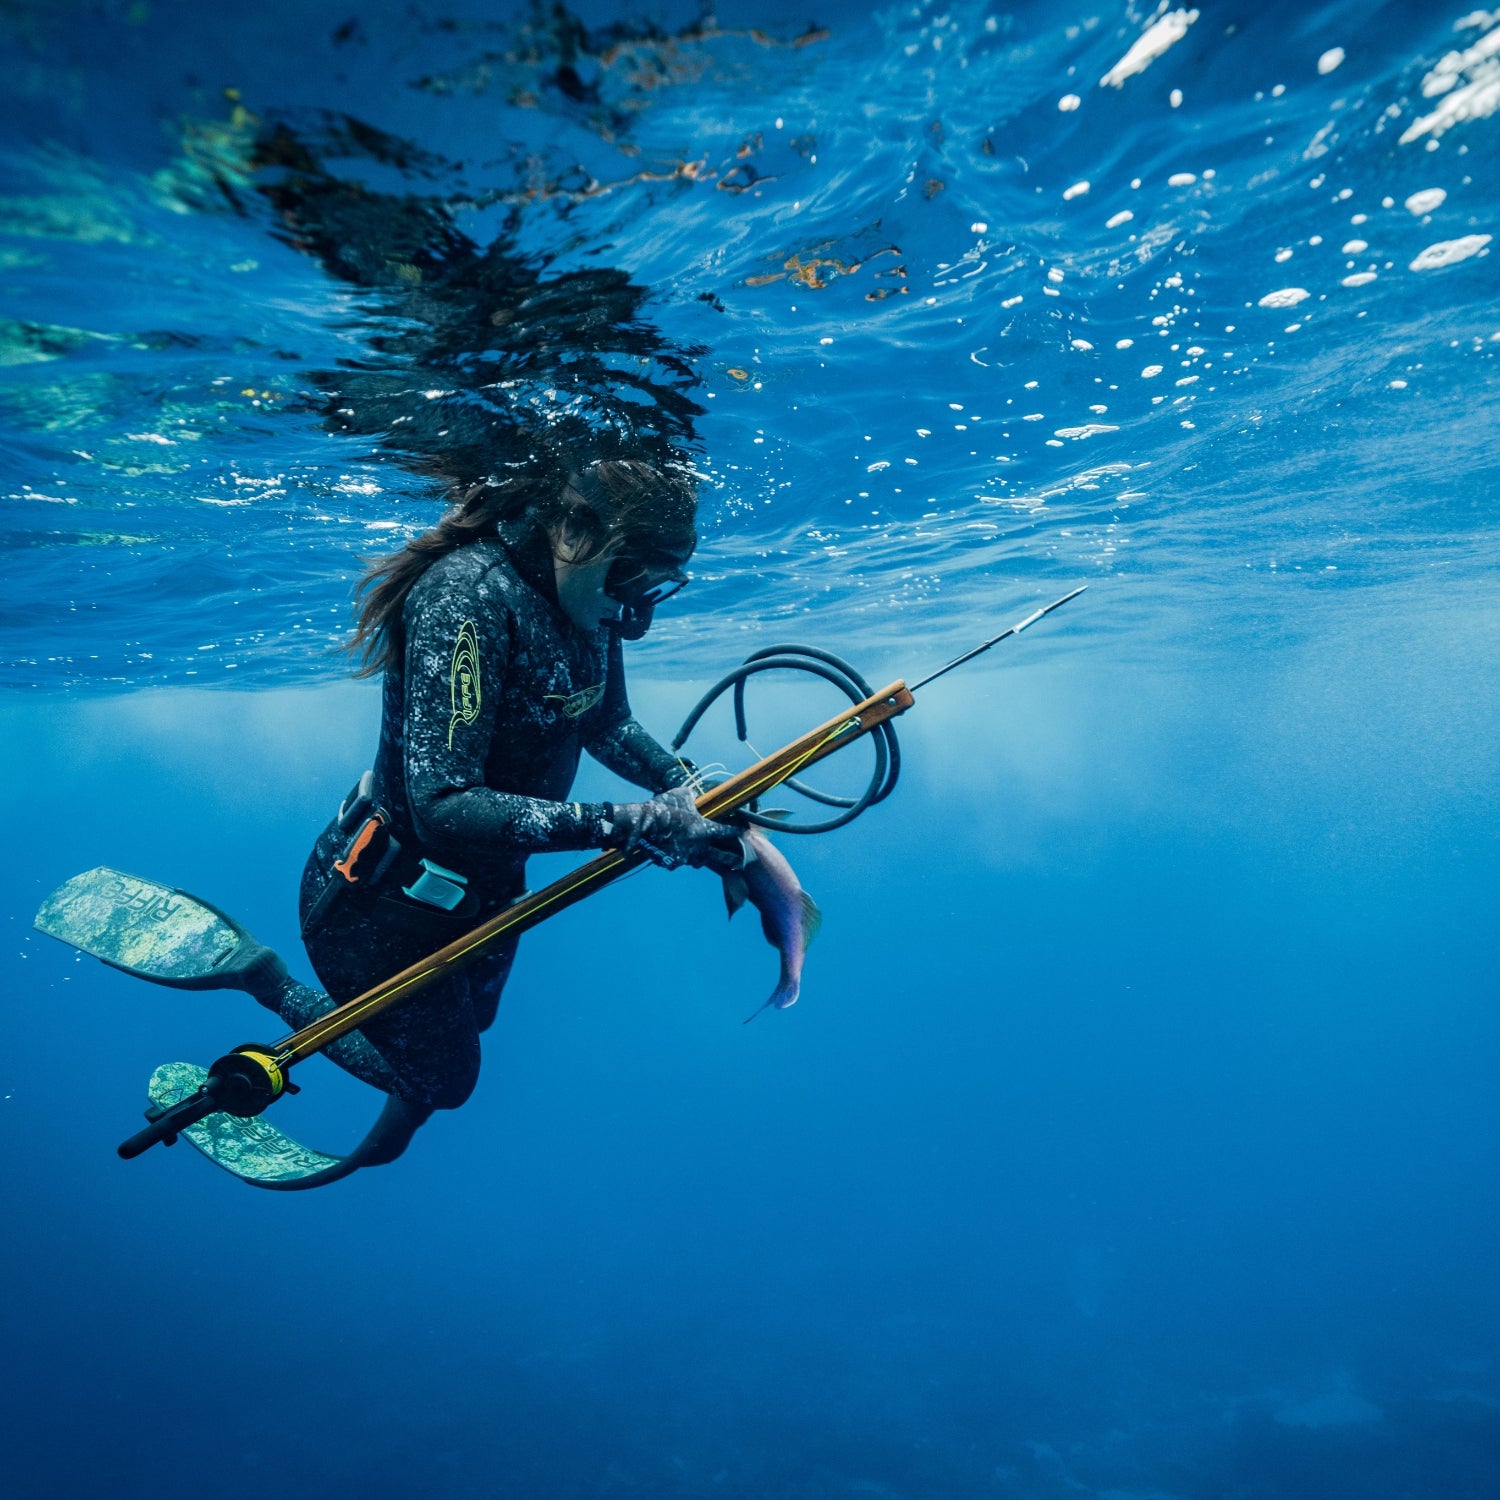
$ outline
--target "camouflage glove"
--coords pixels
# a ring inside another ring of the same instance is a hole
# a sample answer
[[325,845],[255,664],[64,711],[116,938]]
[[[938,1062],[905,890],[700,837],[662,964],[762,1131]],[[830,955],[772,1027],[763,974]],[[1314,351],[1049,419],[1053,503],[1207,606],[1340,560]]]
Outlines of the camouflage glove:
[[727,825],[703,818],[697,811],[692,789],[681,785],[663,792],[648,802],[607,805],[604,847],[631,853],[641,849],[655,863],[670,870],[686,864],[696,867],[709,866],[721,872],[741,868],[745,858],[739,831]]

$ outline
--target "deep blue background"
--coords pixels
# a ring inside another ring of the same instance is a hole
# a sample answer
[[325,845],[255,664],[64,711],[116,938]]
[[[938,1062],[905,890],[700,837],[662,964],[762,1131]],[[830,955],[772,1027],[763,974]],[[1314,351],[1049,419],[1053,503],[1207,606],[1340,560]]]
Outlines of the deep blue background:
[[[630,660],[637,713],[665,737],[706,681],[751,648],[794,634],[848,654],[870,678],[912,677],[1079,580],[1092,588],[1064,613],[927,692],[902,727],[908,769],[897,796],[840,835],[785,845],[826,916],[796,1008],[739,1025],[773,985],[776,957],[705,876],[649,872],[527,937],[471,1104],[430,1124],[401,1163],[307,1196],[253,1193],[181,1147],[118,1163],[152,1067],[275,1034],[244,996],[159,991],[78,959],[28,928],[40,898],[70,873],[104,862],[201,892],[295,957],[294,884],[311,837],[373,750],[378,695],[331,657],[356,559],[431,517],[412,476],[300,423],[203,395],[210,378],[273,379],[277,345],[332,362],[363,336],[343,293],[253,223],[163,208],[150,185],[189,115],[234,80],[258,109],[331,95],[454,149],[476,117],[334,76],[326,15],[285,7],[190,24],[184,7],[82,7],[7,20],[8,226],[15,319],[85,329],[183,328],[219,337],[196,351],[93,345],[5,368],[6,658],[0,1145],[7,1189],[0,1253],[0,1430],[8,1490],[27,1496],[685,1496],[1484,1500],[1500,1492],[1499,962],[1500,595],[1494,575],[1495,258],[1411,274],[1417,250],[1494,224],[1496,120],[1455,128],[1432,155],[1372,130],[1392,99],[1410,120],[1463,7],[1267,7],[1233,18],[1208,4],[1188,37],[1116,97],[1091,85],[1148,19],[1112,5],[1093,29],[1054,6],[838,12],[828,43],[663,92],[639,128],[651,150],[819,116],[818,168],[783,151],[766,198],[652,190],[567,221],[654,286],[669,334],[708,340],[701,578]],[[1205,325],[1242,324],[1235,375],[1178,409],[1142,377],[1170,272],[1197,286]],[[869,304],[856,277],[808,295],[744,278],[875,220],[907,246],[911,294]],[[319,1061],[277,1118],[316,1146],[347,1147],[374,1113],[368,1093]],[[1354,292],[1306,241],[1348,236],[1347,179],[1396,269]],[[399,14],[368,10],[362,68],[402,82],[432,62]],[[1001,471],[959,437],[948,402],[1050,415],[1010,428]],[[944,269],[973,247],[980,212],[1016,241],[950,306]],[[1297,337],[1249,301],[1290,283],[1330,297]],[[1123,202],[1175,232],[1146,259],[1099,226]],[[1113,383],[1115,434],[1046,441]],[[57,203],[136,225],[123,241],[59,224]],[[1215,162],[1221,188],[1168,195],[1166,172]],[[579,151],[598,139],[543,110],[534,130]],[[1346,107],[1364,122],[1307,159],[1314,132]],[[1399,200],[1438,183],[1452,201],[1423,224]],[[931,202],[901,195],[907,170],[948,179]],[[762,391],[724,373],[760,351]],[[1045,299],[1042,261],[1067,269],[1059,299]],[[554,247],[564,232],[539,214],[525,232]],[[1350,57],[1327,79],[1313,65],[1335,43]]]
[[[23,926],[54,872],[109,860],[226,896],[259,934],[295,952],[288,869],[371,728],[370,691],[168,694],[7,710],[18,769],[5,818],[31,859],[6,869],[11,1015],[5,1110],[14,1232],[6,1241],[13,1467],[28,1493],[154,1490],[163,1476],[214,1473],[233,1496],[270,1484],[299,1494],[678,1493],[896,1494],[1063,1493],[1486,1495],[1494,1478],[1496,1290],[1495,806],[1475,740],[1497,684],[1466,666],[1473,622],[1448,619],[1392,650],[1369,638],[1270,672],[1258,664],[1205,683],[1088,659],[975,674],[909,718],[910,775],[898,799],[838,839],[792,851],[828,916],[798,1008],[739,1026],[772,980],[774,959],[750,927],[725,929],[712,881],[650,873],[529,937],[471,1105],[434,1123],[400,1165],[303,1198],[254,1194],[179,1150],[117,1164],[149,1067],[169,1056],[205,1058],[265,1026],[243,997],[160,993],[70,958]],[[369,1109],[359,1090],[319,1064],[282,1121],[323,1145],[351,1141]],[[641,710],[662,724],[689,701],[688,684],[647,692]],[[1463,671],[1474,697],[1435,701],[1430,685]],[[1359,682],[1337,667],[1358,646]]]

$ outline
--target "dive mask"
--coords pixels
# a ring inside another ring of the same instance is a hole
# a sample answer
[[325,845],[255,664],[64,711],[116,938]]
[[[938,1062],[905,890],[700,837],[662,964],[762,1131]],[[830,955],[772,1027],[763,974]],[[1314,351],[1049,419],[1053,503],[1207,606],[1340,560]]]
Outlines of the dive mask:
[[625,640],[640,640],[650,628],[656,606],[677,593],[690,581],[689,575],[675,562],[665,564],[673,570],[668,576],[653,583],[647,581],[651,573],[661,568],[627,555],[616,559],[611,566],[604,585],[605,595],[622,606],[620,618],[607,625]]

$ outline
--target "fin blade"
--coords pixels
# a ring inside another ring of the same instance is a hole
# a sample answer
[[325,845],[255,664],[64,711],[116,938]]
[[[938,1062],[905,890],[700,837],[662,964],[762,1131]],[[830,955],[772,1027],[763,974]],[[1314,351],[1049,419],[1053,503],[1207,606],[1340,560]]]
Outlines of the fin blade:
[[[181,1136],[217,1166],[255,1186],[284,1186],[339,1167],[345,1159],[327,1155],[301,1144],[261,1118],[239,1118],[220,1111],[183,1130]],[[167,1063],[156,1069],[147,1088],[152,1105],[169,1106],[197,1090],[207,1077],[207,1070],[191,1063]]]
[[186,893],[106,867],[98,867],[67,880],[44,901],[32,923],[36,929],[128,973],[167,984],[190,983],[225,969],[245,937],[222,913]]
[[[181,1137],[219,1167],[252,1187],[281,1191],[308,1190],[343,1179],[363,1167],[385,1165],[399,1158],[430,1114],[387,1095],[381,1114],[354,1150],[340,1157],[305,1146],[261,1117],[243,1118],[220,1112],[182,1130]],[[191,1063],[170,1063],[155,1070],[147,1091],[152,1105],[169,1107],[197,1090],[207,1076],[207,1070]]]
[[168,986],[187,989],[242,988],[256,994],[273,989],[286,975],[284,963],[217,907],[185,891],[102,866],[73,877],[47,896],[32,922],[39,931],[130,975]]

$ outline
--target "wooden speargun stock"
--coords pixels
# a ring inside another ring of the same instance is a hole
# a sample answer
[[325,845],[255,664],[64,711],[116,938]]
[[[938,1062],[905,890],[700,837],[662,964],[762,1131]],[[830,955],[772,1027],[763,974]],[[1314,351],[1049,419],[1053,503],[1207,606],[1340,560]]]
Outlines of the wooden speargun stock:
[[[128,1160],[161,1141],[170,1144],[185,1129],[219,1110],[244,1118],[256,1116],[295,1085],[288,1083],[291,1067],[473,958],[502,937],[522,933],[642,865],[649,857],[643,852],[608,851],[533,894],[527,894],[472,931],[327,1013],[316,1021],[270,1045],[246,1044],[214,1062],[202,1087],[176,1104],[148,1115],[150,1124],[120,1145],[119,1154]],[[704,817],[723,817],[913,706],[914,698],[899,680],[697,797],[696,806]]]

